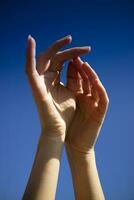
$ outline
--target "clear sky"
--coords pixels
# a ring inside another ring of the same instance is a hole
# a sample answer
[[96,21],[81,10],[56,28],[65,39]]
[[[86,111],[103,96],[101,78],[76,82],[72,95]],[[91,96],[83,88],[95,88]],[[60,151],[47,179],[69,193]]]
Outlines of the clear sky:
[[[66,1],[62,0],[50,1],[46,0],[42,1],[1,0],[0,3],[0,200],[20,200],[25,188],[32,164],[40,133],[40,124],[37,112],[24,70],[26,41],[28,34],[31,34],[36,39],[37,45],[37,53],[44,50],[54,41],[66,35],[71,34],[73,38],[72,46],[89,45],[93,46],[91,54],[83,57],[95,69],[107,90],[110,100],[110,104],[106,119],[99,138],[96,145],[96,150],[97,164],[104,192],[107,200],[134,200],[134,108],[134,8],[134,0],[121,1],[115,0],[100,1],[70,0]],[[74,200],[74,195],[69,166],[66,157],[65,152],[63,152],[56,200]],[[66,81],[65,74],[66,69],[64,68],[62,76],[63,83]]]

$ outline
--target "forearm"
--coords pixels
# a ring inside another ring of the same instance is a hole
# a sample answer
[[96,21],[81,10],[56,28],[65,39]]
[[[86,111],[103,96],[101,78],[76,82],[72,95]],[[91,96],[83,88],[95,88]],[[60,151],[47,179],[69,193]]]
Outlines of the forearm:
[[63,142],[61,138],[56,137],[54,138],[50,137],[45,134],[41,134],[40,140],[38,146],[37,152],[35,158],[32,170],[29,179],[23,198],[23,200],[54,200],[55,198],[56,189],[57,185],[59,169],[60,165],[60,160]]
[[92,150],[86,154],[83,153],[78,151],[69,145],[66,145],[66,147],[68,158],[70,165],[72,174],[73,182],[75,193],[76,200],[83,200],[81,199],[88,200],[103,200],[105,199],[101,186],[98,174],[96,165],[95,156],[94,150]]

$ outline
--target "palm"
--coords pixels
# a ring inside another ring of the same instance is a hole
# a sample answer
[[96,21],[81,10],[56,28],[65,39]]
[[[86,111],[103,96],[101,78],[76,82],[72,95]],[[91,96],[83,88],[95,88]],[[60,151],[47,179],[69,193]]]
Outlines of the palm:
[[[69,77],[74,78],[75,78],[75,81],[74,81],[68,79],[68,86],[74,93],[76,97],[76,111],[68,132],[66,139],[67,142],[72,144],[76,147],[81,149],[88,149],[92,147],[97,137],[98,131],[100,128],[103,121],[107,106],[105,104],[105,109],[100,96],[100,101],[99,99],[100,91],[98,91],[98,86],[92,85],[92,88],[90,83],[90,86],[87,81],[89,80],[84,77],[87,74],[83,74],[83,72],[81,72],[82,68],[80,70],[77,65],[75,69],[73,65],[68,68],[68,73]],[[84,87],[81,85],[83,80],[84,83]],[[82,81],[81,79],[82,77],[83,79]],[[93,83],[91,84],[95,84],[97,83]],[[88,67],[87,70],[89,70]],[[90,72],[91,74],[91,69]]]
[[[37,74],[36,77],[36,82],[33,87],[34,87],[33,94],[35,98],[39,112],[40,117],[42,124],[42,128],[46,130],[51,132],[55,132],[55,130],[59,133],[64,133],[69,124],[73,116],[75,108],[75,97],[72,92],[65,87],[61,83],[57,82],[57,73],[55,72],[48,71],[45,75],[41,75]],[[40,67],[39,64],[38,67]]]
[[39,113],[43,130],[47,130],[47,134],[49,131],[49,134],[54,132],[60,134],[64,134],[73,116],[75,109],[75,97],[73,93],[62,84],[60,82],[60,70],[62,69],[62,65],[65,60],[71,59],[81,54],[87,53],[89,50],[89,48],[75,48],[64,50],[66,51],[59,52],[57,51],[61,48],[66,44],[70,43],[70,37],[65,37],[54,44],[48,48],[45,53],[41,53],[36,63],[35,54],[35,41],[30,37],[27,53],[27,58],[26,69],[35,99]]
[[90,146],[92,146],[97,135],[97,130],[99,129],[102,118],[100,114],[97,110],[94,104],[94,99],[93,101],[92,97],[84,95],[85,94],[78,94],[76,101],[77,102],[76,105],[77,105],[75,114],[71,124],[69,127],[69,130],[67,136],[67,140],[72,143],[77,147],[81,146],[81,148],[88,149],[89,149]]

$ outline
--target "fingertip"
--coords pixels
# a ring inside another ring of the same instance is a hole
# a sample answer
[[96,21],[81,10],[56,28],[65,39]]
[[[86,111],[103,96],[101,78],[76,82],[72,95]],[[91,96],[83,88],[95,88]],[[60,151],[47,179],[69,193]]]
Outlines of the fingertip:
[[32,37],[29,33],[27,40],[29,44],[30,44],[32,40]]
[[68,40],[71,42],[72,42],[72,38],[71,34],[67,36]]
[[86,51],[90,52],[91,50],[91,46],[87,46],[83,47]]
[[82,59],[79,57],[77,57],[77,60],[82,63],[83,63]]
[[88,46],[89,50],[90,53],[92,49],[91,46]]
[[35,40],[29,33],[28,38],[28,44],[30,45],[34,45],[35,47],[36,43]]
[[67,36],[63,39],[67,42],[65,43],[69,43],[69,45],[72,41],[72,36],[70,35]]
[[91,47],[89,46],[83,46],[81,47],[77,47],[83,52],[81,53],[87,54],[85,53],[90,53],[91,49]]
[[74,65],[79,68],[80,67],[82,66],[83,62],[80,57],[76,57],[78,58],[74,58],[73,61]]
[[29,33],[28,38],[29,41],[31,39],[31,35]]
[[80,60],[81,60],[79,56],[75,58],[73,58],[73,61]]
[[[30,60],[34,59],[32,60],[34,60],[35,63],[36,48],[36,44],[34,38],[30,35],[28,35],[27,41],[26,56],[26,57],[28,63],[34,62]],[[30,65],[32,64],[28,64]]]
[[63,45],[70,44],[72,41],[72,36],[70,35],[68,35],[62,38],[57,40],[57,43],[61,43]]
[[91,66],[87,63],[89,62],[84,62],[84,65],[88,66],[89,67]]

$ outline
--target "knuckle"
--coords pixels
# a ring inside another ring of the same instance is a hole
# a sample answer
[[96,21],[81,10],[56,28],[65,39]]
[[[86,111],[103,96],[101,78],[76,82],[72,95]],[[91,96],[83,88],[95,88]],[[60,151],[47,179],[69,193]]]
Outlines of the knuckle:
[[100,86],[100,82],[98,78],[95,78],[95,80],[92,76],[92,80],[94,83],[95,84]]

